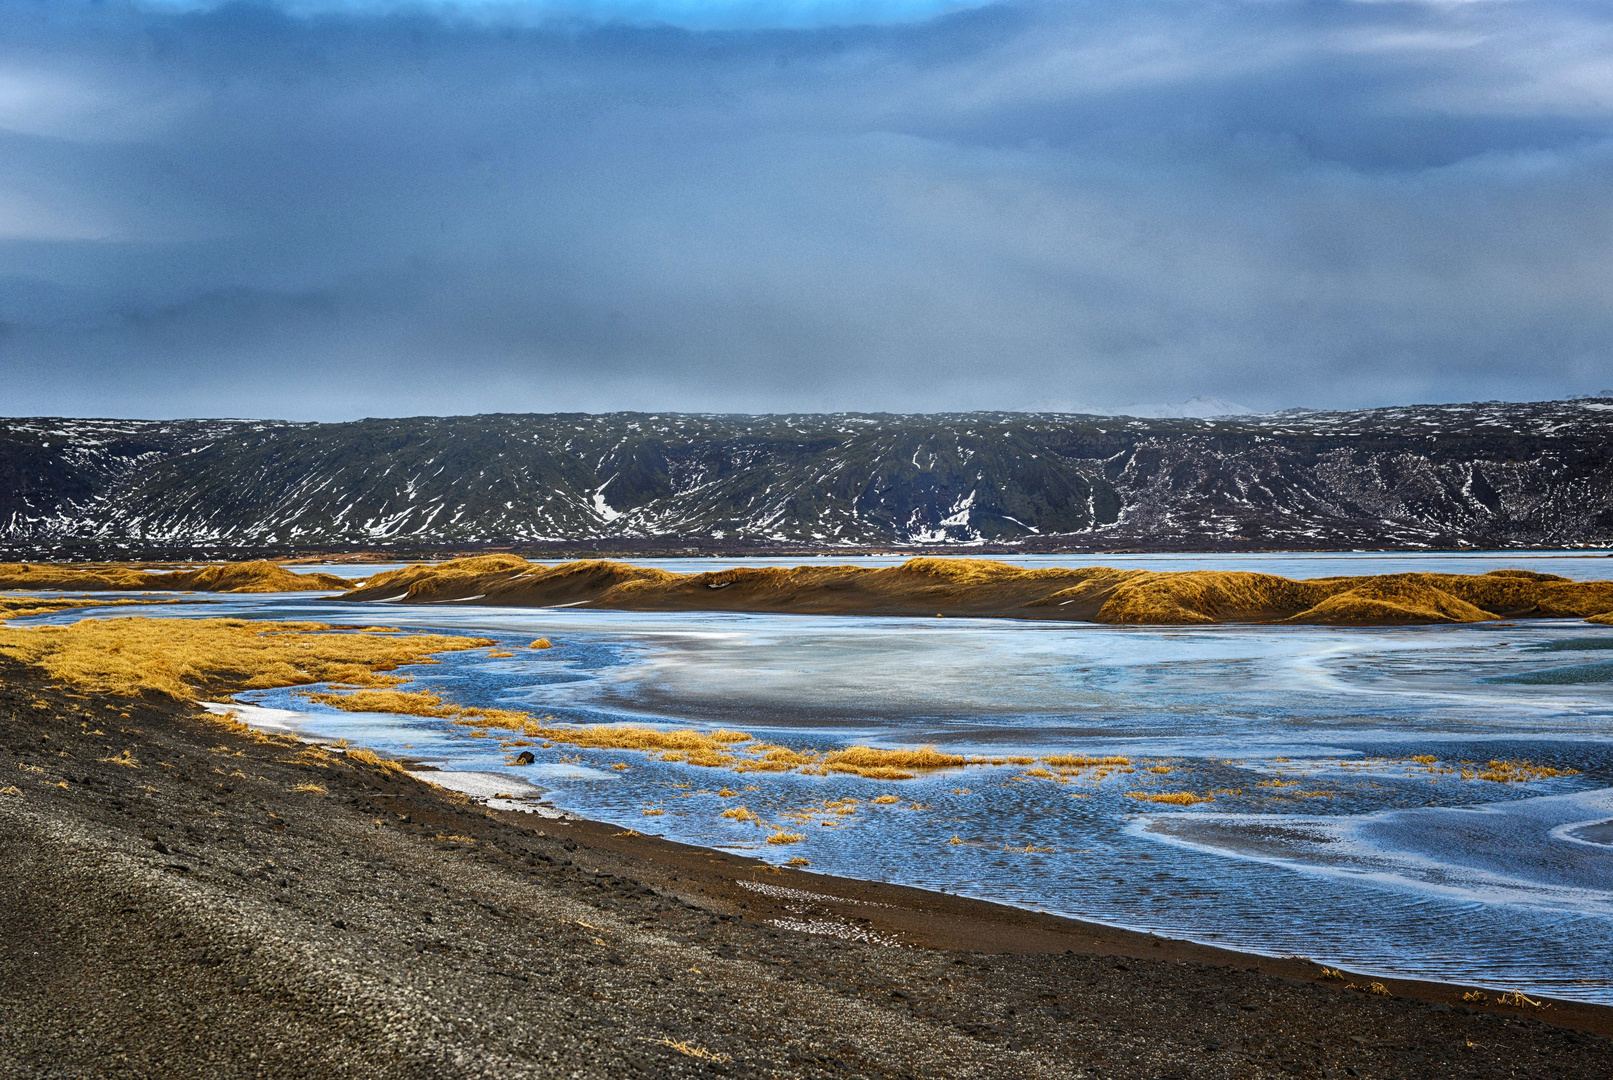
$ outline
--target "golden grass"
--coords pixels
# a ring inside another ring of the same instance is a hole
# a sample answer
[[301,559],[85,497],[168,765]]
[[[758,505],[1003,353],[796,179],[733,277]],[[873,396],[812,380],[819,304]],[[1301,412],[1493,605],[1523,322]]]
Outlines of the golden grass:
[[1533,1000],[1518,990],[1512,990],[1501,994],[1497,999],[1498,1004],[1520,1007],[1529,1007],[1541,1009],[1549,1008],[1550,1004],[1546,1002]]
[[1088,768],[1104,766],[1128,766],[1132,764],[1131,759],[1123,756],[1092,757],[1084,755],[1067,754],[1046,756],[1041,759],[1045,764],[1055,768]]
[[1474,778],[1499,783],[1525,783],[1537,780],[1580,774],[1579,770],[1539,765],[1526,761],[1502,760],[1491,760],[1482,771],[1464,770],[1462,775],[1465,780]]
[[1466,622],[1512,617],[1592,617],[1613,622],[1613,582],[1581,582],[1525,571],[1499,571],[1478,575],[1402,574],[1295,581],[1271,575],[1224,571],[1161,572],[1104,568],[1023,568],[984,559],[912,558],[895,567],[828,566],[736,568],[713,573],[681,574],[595,559],[543,567],[512,556],[485,556],[379,574],[348,595],[355,600],[407,599],[424,602],[486,597],[503,605],[550,606],[560,603],[641,610],[727,610],[924,615],[951,614],[1059,618],[1124,624],[1185,625],[1224,622],[1288,622],[1348,625]]
[[757,815],[746,807],[732,807],[722,811],[719,816],[723,818],[743,822],[753,822],[757,820]]
[[326,788],[316,783],[308,782],[296,784],[291,790],[294,792],[323,795],[328,793]]
[[803,857],[797,856],[790,859],[783,865],[794,867],[802,867],[810,865],[810,861]]
[[0,620],[16,619],[68,610],[91,607],[149,606],[175,603],[180,601],[156,599],[149,600],[135,599],[52,598],[36,597],[0,597]]
[[886,794],[877,797],[872,800],[873,804],[883,805],[887,805],[896,803],[900,801],[898,796]]
[[528,647],[534,650],[542,650],[552,648],[552,643],[546,638],[538,638],[531,643]]
[[1135,791],[1125,793],[1125,797],[1138,800],[1161,804],[1188,806],[1200,803],[1214,801],[1214,795],[1200,795],[1188,792],[1152,793]]
[[225,619],[166,619],[132,617],[79,622],[65,627],[0,627],[0,653],[41,669],[49,676],[90,692],[130,697],[152,692],[182,701],[193,701],[207,693],[330,682],[369,686],[396,684],[403,678],[381,674],[402,665],[429,661],[433,653],[474,648],[490,643],[479,639],[434,635],[389,636],[336,632],[324,624],[271,622]]
[[664,1037],[658,1040],[647,1040],[666,1046],[679,1053],[700,1060],[718,1063],[726,1063],[732,1060],[728,1055],[713,1052],[692,1043],[681,1041],[675,1041],[668,1037]]
[[345,757],[350,761],[356,761],[367,765],[407,776],[407,770],[398,762],[391,759],[384,758],[370,750],[362,748],[350,748],[345,751]]
[[0,590],[138,591],[149,590],[171,590],[246,593],[350,590],[356,582],[325,573],[297,574],[266,560],[240,562],[213,564],[194,569],[161,572],[126,563],[55,564],[47,563],[0,563]]
[[805,834],[782,830],[778,830],[769,835],[766,842],[771,845],[785,845],[805,841]]
[[826,754],[822,762],[833,771],[840,771],[840,766],[857,773],[863,770],[908,769],[929,770],[958,767],[968,764],[968,759],[961,755],[943,753],[929,747],[912,750],[891,750],[860,746],[856,746]]

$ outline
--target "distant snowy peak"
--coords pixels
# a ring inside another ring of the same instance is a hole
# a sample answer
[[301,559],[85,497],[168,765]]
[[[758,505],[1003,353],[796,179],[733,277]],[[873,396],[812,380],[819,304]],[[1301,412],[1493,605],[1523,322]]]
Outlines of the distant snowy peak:
[[1257,411],[1241,404],[1214,396],[1196,396],[1174,404],[1130,404],[1107,412],[1112,415],[1151,419],[1188,418],[1208,418],[1257,415]]
[[1174,404],[1156,403],[1136,403],[1115,408],[1098,406],[1066,399],[1044,398],[1031,403],[1026,408],[1026,412],[1034,414],[1056,414],[1070,416],[1108,416],[1147,419],[1199,419],[1233,416],[1255,415],[1256,411],[1238,403],[1214,396],[1196,396]]

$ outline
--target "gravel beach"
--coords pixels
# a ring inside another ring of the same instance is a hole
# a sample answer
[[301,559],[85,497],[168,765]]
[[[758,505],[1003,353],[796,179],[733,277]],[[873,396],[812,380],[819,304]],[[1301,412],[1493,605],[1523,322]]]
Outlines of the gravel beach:
[[772,868],[741,857],[673,844],[606,824],[493,811],[396,769],[246,730],[186,704],[91,697],[44,681],[34,670],[0,659],[0,1074],[18,1077],[1141,1077],[1613,1077],[1613,1010],[1561,1002],[1513,1007],[1461,1000],[1466,988],[1327,974],[1309,961],[1258,958],[935,893]]

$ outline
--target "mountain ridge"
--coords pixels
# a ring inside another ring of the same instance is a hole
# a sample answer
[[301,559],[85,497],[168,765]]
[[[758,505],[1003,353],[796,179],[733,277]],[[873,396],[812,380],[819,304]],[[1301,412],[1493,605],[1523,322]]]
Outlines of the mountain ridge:
[[797,414],[567,413],[388,418],[332,423],[255,420],[95,420],[24,418],[0,420],[0,549],[26,556],[289,553],[299,551],[576,550],[848,550],[874,548],[1050,550],[1599,547],[1613,540],[1613,400],[1527,403],[1482,403],[1208,418],[1149,418],[1061,413]]

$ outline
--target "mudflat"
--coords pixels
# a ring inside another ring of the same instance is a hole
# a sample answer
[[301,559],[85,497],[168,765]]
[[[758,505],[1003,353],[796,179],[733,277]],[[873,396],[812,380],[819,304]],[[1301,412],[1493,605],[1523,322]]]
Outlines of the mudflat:
[[1605,1077],[1613,1074],[1613,1010],[1561,1002],[1509,1005],[1461,1001],[1467,988],[1330,975],[1305,960],[1267,960],[934,893],[773,868],[737,856],[677,845],[601,823],[494,813],[368,755],[320,749],[248,730],[166,697],[108,698],[54,684],[34,668],[0,658],[0,1072],[17,1077],[583,1077],[742,1075],[789,1077]]

